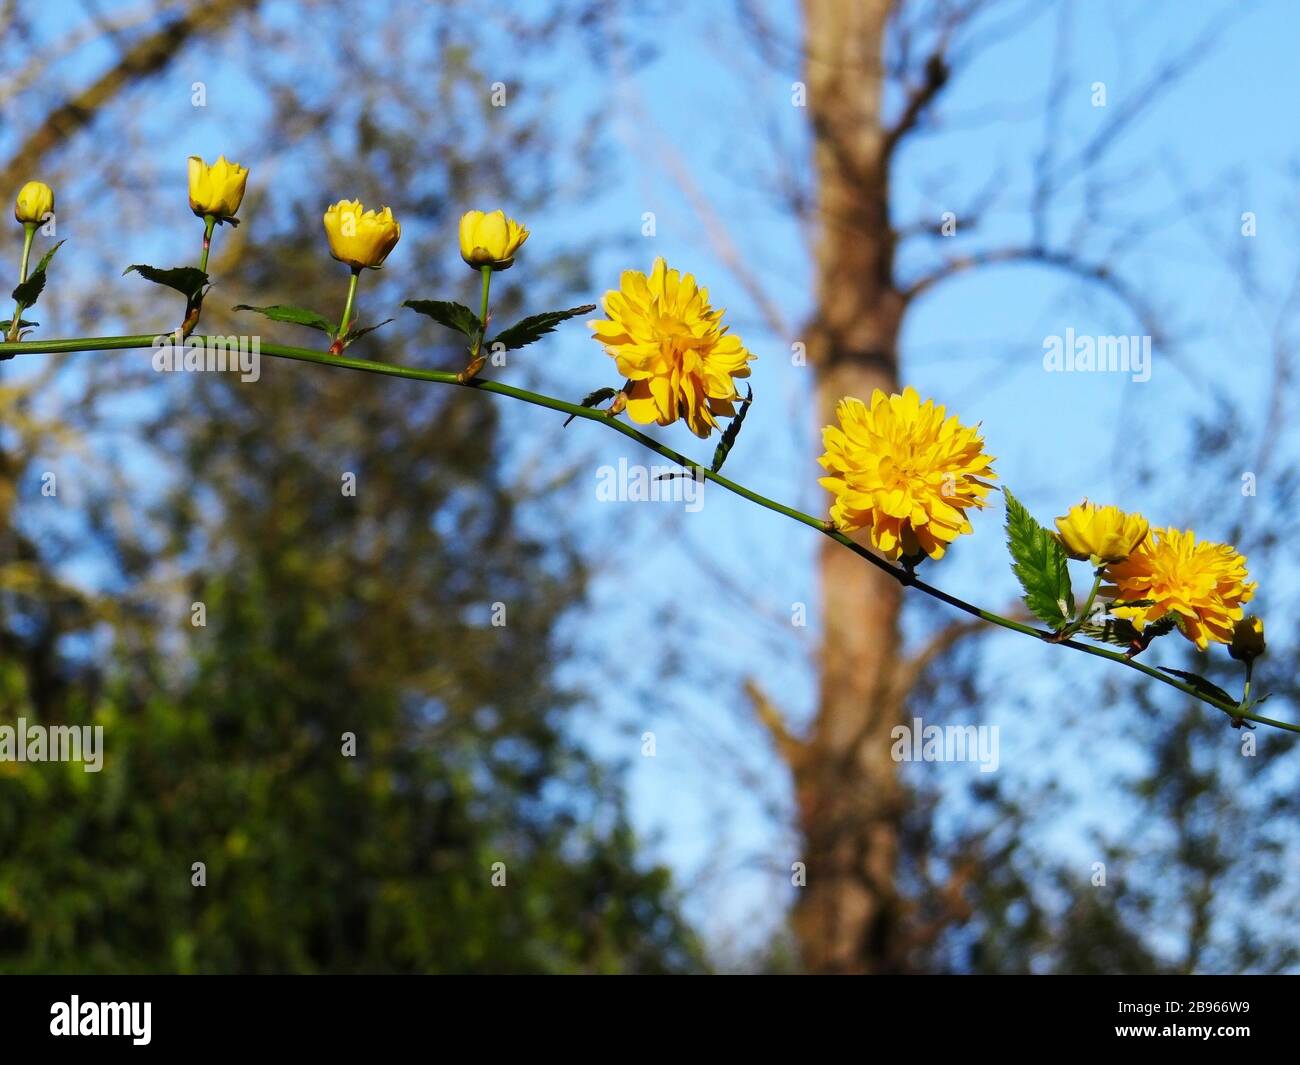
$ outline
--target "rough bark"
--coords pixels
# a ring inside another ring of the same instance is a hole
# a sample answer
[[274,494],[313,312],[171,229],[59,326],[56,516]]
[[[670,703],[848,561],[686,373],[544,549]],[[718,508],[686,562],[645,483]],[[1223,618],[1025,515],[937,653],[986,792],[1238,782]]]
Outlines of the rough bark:
[[[899,904],[895,885],[903,794],[897,766],[890,757],[890,731],[903,717],[897,684],[901,590],[895,582],[828,540],[820,558],[820,577],[824,606],[820,701],[804,760],[795,770],[798,810],[806,847],[807,882],[795,914],[795,929],[807,968],[815,972],[889,972],[903,969]],[[905,301],[894,285],[894,235],[890,227],[888,175],[890,138],[881,121],[882,50],[889,0],[805,0],[806,80],[815,147],[814,163],[817,186],[816,308],[807,336],[809,358],[817,376],[817,424],[833,423],[835,403],[846,394],[868,400],[874,388],[897,390],[897,337]]]

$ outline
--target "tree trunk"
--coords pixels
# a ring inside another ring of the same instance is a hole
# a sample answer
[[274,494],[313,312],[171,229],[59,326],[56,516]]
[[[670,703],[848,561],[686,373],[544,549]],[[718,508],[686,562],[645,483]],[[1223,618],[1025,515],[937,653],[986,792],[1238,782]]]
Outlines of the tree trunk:
[[[896,764],[890,756],[891,730],[903,717],[896,685],[901,589],[893,580],[828,540],[819,559],[824,608],[820,700],[813,730],[795,782],[808,879],[795,914],[795,929],[807,968],[814,972],[893,972],[905,967],[895,880],[904,797]],[[874,388],[897,391],[897,340],[904,302],[893,280],[894,237],[889,220],[888,139],[881,123],[882,53],[889,0],[805,0],[806,79],[815,150],[819,230],[815,263],[817,304],[807,337],[809,359],[817,374],[818,425],[834,423],[836,402],[845,395],[869,401]]]

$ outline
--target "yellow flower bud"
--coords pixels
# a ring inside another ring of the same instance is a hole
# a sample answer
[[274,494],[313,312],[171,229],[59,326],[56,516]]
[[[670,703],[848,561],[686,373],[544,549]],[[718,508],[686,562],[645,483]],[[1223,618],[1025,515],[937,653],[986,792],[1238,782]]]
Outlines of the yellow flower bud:
[[1255,615],[1248,615],[1235,622],[1229,651],[1232,658],[1248,663],[1266,652],[1263,621]]
[[323,220],[333,258],[357,270],[364,268],[379,268],[400,239],[401,229],[388,206],[377,212],[372,209],[364,211],[361,202],[342,200],[326,209]]
[[248,169],[237,164],[229,162],[222,155],[211,167],[198,156],[190,156],[189,161],[189,203],[192,210],[198,216],[212,215],[222,222],[232,219],[237,212],[244,195]]
[[1080,504],[1072,507],[1067,515],[1057,518],[1055,523],[1059,532],[1058,538],[1071,558],[1091,561],[1094,566],[1119,562],[1127,558],[1146,538],[1149,528],[1147,520],[1138,514],[1128,514],[1113,506],[1099,507],[1085,500]]
[[477,210],[465,213],[460,220],[459,229],[460,252],[465,262],[476,270],[486,265],[495,270],[505,270],[511,266],[516,253],[529,236],[529,230],[514,220],[507,218],[502,210],[486,213]]
[[19,191],[15,204],[15,218],[21,224],[41,224],[54,209],[54,195],[50,186],[38,181],[29,181]]

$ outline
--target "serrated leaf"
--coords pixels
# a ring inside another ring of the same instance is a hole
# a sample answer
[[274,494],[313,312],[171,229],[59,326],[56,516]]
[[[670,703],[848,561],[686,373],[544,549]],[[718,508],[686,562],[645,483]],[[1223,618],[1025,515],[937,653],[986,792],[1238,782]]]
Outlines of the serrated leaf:
[[1210,696],[1232,705],[1236,705],[1237,701],[1225,691],[1207,679],[1194,673],[1165,667],[1159,667],[1161,671],[1176,677],[1187,682],[1200,693]]
[[743,401],[739,411],[727,426],[715,451],[711,466],[711,472],[717,473],[721,468],[732,448],[739,433],[748,409],[752,401],[752,386],[748,386],[747,395]]
[[1067,558],[1058,541],[1040,525],[1008,490],[1004,488],[1007,542],[1013,563],[1012,568],[1025,593],[1023,600],[1032,613],[1053,628],[1058,629],[1068,623],[1074,615],[1075,605],[1068,570]]
[[1181,615],[1170,613],[1157,620],[1146,625],[1143,630],[1142,635],[1145,643],[1148,644],[1157,637],[1165,635],[1171,632],[1176,628],[1181,628]]
[[431,318],[446,327],[462,333],[471,340],[475,339],[482,329],[482,323],[476,314],[469,308],[453,301],[423,300],[405,300],[403,305]]
[[490,341],[487,346],[489,350],[495,350],[497,344],[503,345],[506,350],[519,349],[532,343],[554,330],[558,325],[571,318],[596,311],[596,305],[585,305],[564,310],[547,312],[525,318],[504,330]]
[[366,335],[375,331],[394,320],[390,318],[376,324],[369,326],[351,330],[347,335],[345,339],[345,346],[349,346],[357,340]]
[[[610,387],[603,387],[593,391],[583,398],[580,405],[585,408],[593,407],[607,400],[613,399],[618,393],[617,389]],[[562,423],[566,427],[577,416],[572,414]]]
[[26,308],[34,305],[42,292],[46,282],[46,270],[54,255],[65,241],[61,240],[46,251],[35,268],[29,275],[26,281],[18,285],[12,292],[12,298]]
[[66,240],[59,241],[48,249],[39,261],[35,271],[44,273],[55,254]]
[[189,300],[195,299],[209,282],[208,274],[196,267],[184,267],[161,269],[145,264],[133,264],[123,271],[124,275],[131,272],[137,272],[147,280],[179,292]]
[[335,323],[314,311],[290,305],[272,305],[260,307],[242,304],[233,306],[233,311],[246,310],[258,313],[272,320],[311,327],[332,335],[335,330]]
[[1099,623],[1091,622],[1083,625],[1079,631],[1093,640],[1127,648],[1130,648],[1141,641],[1141,635],[1130,621],[1120,618],[1107,618]]
[[1126,618],[1106,618],[1102,622],[1085,624],[1080,631],[1085,635],[1095,640],[1123,647],[1128,650],[1131,657],[1146,649],[1154,639],[1167,634],[1175,629],[1178,615],[1168,614],[1156,621],[1147,624],[1141,632]]

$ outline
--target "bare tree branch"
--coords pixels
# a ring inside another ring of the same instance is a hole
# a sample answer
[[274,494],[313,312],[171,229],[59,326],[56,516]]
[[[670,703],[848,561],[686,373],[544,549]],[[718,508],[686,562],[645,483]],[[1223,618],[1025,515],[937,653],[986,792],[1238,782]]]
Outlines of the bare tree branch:
[[183,13],[171,18],[159,29],[139,39],[104,73],[89,86],[51,110],[0,169],[0,187],[11,187],[30,177],[30,173],[50,152],[89,125],[103,108],[123,90],[164,69],[188,40],[215,31],[243,11],[255,6],[258,0],[210,0],[196,3]]
[[58,61],[73,53],[90,41],[101,35],[114,35],[137,27],[155,18],[163,11],[178,6],[177,0],[157,0],[117,13],[113,18],[100,18],[83,23],[70,32],[62,35],[47,47],[34,54],[25,65],[8,77],[0,87],[0,104],[5,103],[35,83]]
[[1035,245],[1024,245],[982,251],[951,258],[936,270],[918,279],[903,291],[908,303],[943,282],[980,267],[999,264],[1035,264],[1053,268],[1100,286],[1112,294],[1131,310],[1146,335],[1151,336],[1153,345],[1160,345],[1164,339],[1164,333],[1156,313],[1139,290],[1120,277],[1109,264],[1090,260],[1072,251],[1053,249]]
[[[900,698],[905,697],[915,686],[932,663],[965,639],[986,634],[990,631],[988,625],[977,619],[964,619],[947,624],[937,632],[914,654],[900,665],[897,676],[897,693]],[[1032,620],[1031,615],[1017,601],[1003,611],[1006,617],[1027,622]]]
[[808,747],[806,743],[791,733],[785,723],[785,717],[752,677],[744,682],[744,691],[752,706],[755,717],[771,737],[779,755],[790,770],[795,773],[808,759]]

